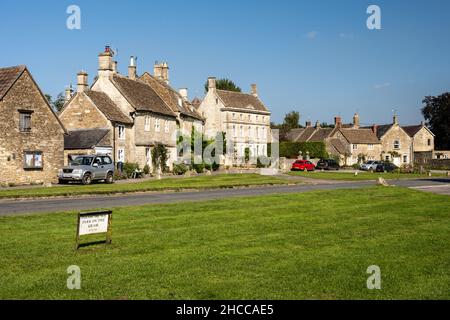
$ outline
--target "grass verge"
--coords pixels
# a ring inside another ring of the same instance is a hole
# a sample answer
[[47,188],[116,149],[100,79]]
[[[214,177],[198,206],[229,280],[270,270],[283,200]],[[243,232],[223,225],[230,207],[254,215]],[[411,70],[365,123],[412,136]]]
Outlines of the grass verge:
[[[0,218],[0,299],[450,299],[450,251],[447,246],[450,241],[450,197],[423,193],[401,188],[372,187],[356,190],[322,191],[298,194],[228,199],[216,201],[142,206],[116,209],[113,218],[113,244],[108,247],[98,245],[74,251],[76,213],[46,214]],[[371,291],[366,288],[367,268],[373,264],[381,267],[382,290]],[[66,289],[67,268],[74,264],[81,268],[81,290]]]
[[[367,172],[363,171],[359,172],[357,176],[351,172],[345,172],[327,171],[323,172],[319,171],[311,172],[295,171],[297,172],[290,172],[289,175],[293,176],[297,176],[314,179],[329,180],[357,181],[377,180],[380,177],[390,180],[411,179],[421,179],[429,178],[429,176],[425,174],[414,174],[392,173],[375,173]],[[444,175],[440,174],[432,174],[432,177],[445,177]]]
[[0,190],[0,199],[15,198],[47,197],[64,196],[73,196],[91,194],[107,194],[158,191],[162,191],[169,190],[178,191],[186,189],[204,189],[225,188],[262,185],[273,185],[294,183],[283,178],[268,176],[263,176],[256,174],[222,174],[220,175],[191,177],[189,178],[169,178],[161,180],[155,180],[124,184],[117,183],[109,185],[101,183],[85,186],[81,185],[57,186],[54,187],[18,188]]

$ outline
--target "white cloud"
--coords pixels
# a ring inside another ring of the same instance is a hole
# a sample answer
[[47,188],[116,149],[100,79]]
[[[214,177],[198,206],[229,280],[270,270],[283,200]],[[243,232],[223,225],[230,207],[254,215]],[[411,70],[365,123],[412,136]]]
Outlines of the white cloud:
[[305,36],[309,39],[314,39],[318,36],[318,32],[316,31],[310,31],[312,32],[308,32]]
[[374,89],[378,89],[376,90],[380,89],[387,88],[391,86],[391,83],[387,82],[386,83],[380,84],[376,84],[374,85]]

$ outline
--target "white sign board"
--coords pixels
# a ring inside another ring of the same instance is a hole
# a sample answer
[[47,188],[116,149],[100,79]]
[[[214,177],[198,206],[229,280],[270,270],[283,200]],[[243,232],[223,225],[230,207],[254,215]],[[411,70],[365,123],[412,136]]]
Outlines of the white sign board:
[[84,216],[86,217],[81,216],[79,222],[79,236],[86,235],[96,234],[101,233],[107,233],[108,231],[109,214],[98,214],[100,215]]

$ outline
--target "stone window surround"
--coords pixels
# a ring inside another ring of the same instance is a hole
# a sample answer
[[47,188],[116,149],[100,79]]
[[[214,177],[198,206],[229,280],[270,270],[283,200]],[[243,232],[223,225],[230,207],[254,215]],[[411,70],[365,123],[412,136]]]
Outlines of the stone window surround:
[[[31,132],[31,115],[35,112],[31,110],[18,109],[19,115],[19,131],[23,133],[27,133]],[[26,124],[26,128],[25,126]]]
[[[23,166],[24,170],[43,170],[44,166],[44,153],[41,151],[24,151],[23,154],[24,155],[23,162]],[[33,157],[33,164],[35,165],[29,166],[28,166],[26,162],[27,156],[28,155],[32,155]],[[41,160],[40,166],[36,166],[35,161],[36,163],[36,155],[40,155],[40,162]]]
[[125,126],[123,125],[118,125],[118,139],[121,140],[125,140]]

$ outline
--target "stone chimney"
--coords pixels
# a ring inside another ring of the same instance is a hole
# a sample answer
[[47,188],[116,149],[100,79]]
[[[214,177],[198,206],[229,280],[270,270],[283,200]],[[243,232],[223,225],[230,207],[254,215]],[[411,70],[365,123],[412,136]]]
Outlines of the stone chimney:
[[216,78],[214,77],[209,77],[208,80],[208,92],[211,91],[211,92],[215,92],[216,90]]
[[341,117],[337,116],[336,118],[335,116],[335,127],[337,128],[341,128],[342,126],[342,121]]
[[132,80],[136,80],[137,75],[136,74],[137,67],[136,66],[136,60],[134,56],[131,56],[130,59],[130,63],[128,69],[128,78]]
[[155,62],[154,69],[154,77],[165,82],[168,84],[169,84],[169,67],[167,63],[165,62],[161,63]]
[[360,125],[360,123],[359,114],[357,113],[356,112],[353,118],[353,124],[354,128],[359,129]]
[[317,120],[316,123],[315,128],[321,128],[321,126],[319,120]]
[[72,86],[68,86],[70,87],[66,87],[65,92],[65,102],[67,102],[71,99],[73,91],[72,88]]
[[77,74],[77,92],[80,93],[87,91],[89,89],[88,84],[88,75],[86,72],[82,71]]
[[311,121],[307,121],[305,124],[306,127],[308,128],[312,126],[312,122]]
[[186,88],[181,88],[179,91],[179,93],[184,101],[188,101],[188,89]]
[[251,87],[251,93],[254,97],[258,97],[258,91],[257,86],[256,84],[252,84]]
[[394,125],[398,125],[399,123],[399,119],[397,114],[396,113],[393,117],[393,123]]
[[98,74],[99,78],[106,77],[110,77],[113,73],[113,69],[114,69],[113,65],[113,61],[112,59],[113,55],[109,46],[106,46],[104,52],[100,54],[99,55],[99,67]]
[[372,126],[372,130],[375,135],[379,134],[378,133],[378,125],[373,124],[375,125]]
[[118,63],[117,61],[113,61],[112,64],[113,74],[117,74],[118,72]]

